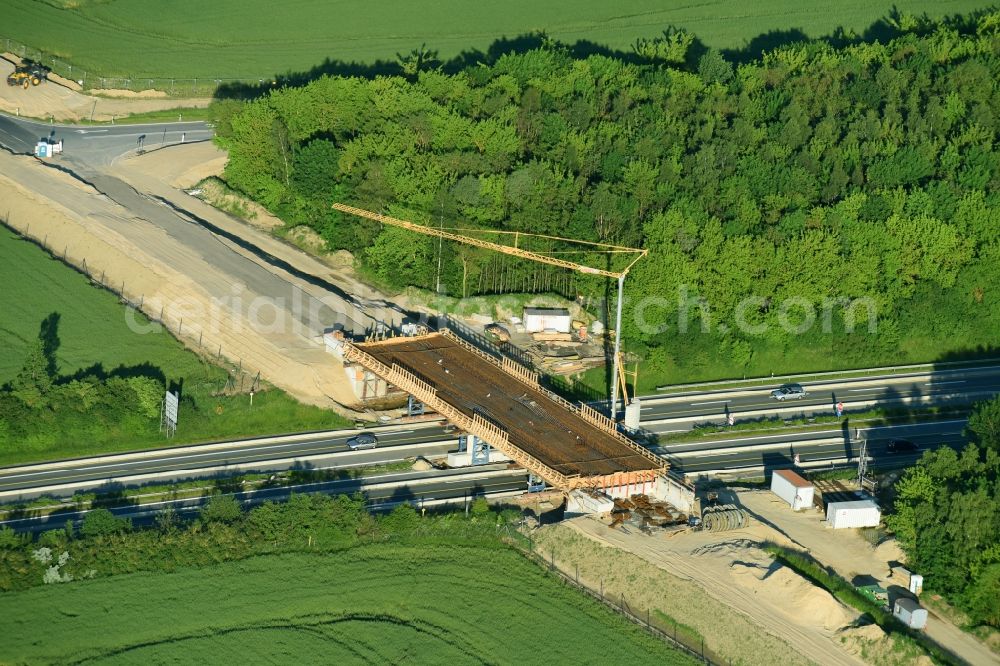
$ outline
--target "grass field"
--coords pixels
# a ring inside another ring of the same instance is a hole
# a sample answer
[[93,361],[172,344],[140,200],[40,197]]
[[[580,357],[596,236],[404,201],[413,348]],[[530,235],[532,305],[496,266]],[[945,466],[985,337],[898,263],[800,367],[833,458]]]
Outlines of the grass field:
[[249,663],[497,664],[679,664],[694,663],[594,601],[546,576],[543,570],[511,550],[484,547],[410,546],[386,543],[359,547],[331,555],[293,554],[266,556],[172,573],[141,573],[39,587],[0,596],[0,663]]
[[365,64],[394,59],[396,53],[406,53],[425,44],[446,60],[466,51],[487,51],[497,40],[509,40],[539,29],[566,43],[585,41],[624,51],[639,37],[656,37],[668,26],[687,28],[709,46],[737,50],[759,36],[778,30],[799,30],[811,38],[830,34],[839,27],[862,34],[895,6],[901,11],[938,17],[986,7],[990,4],[971,0],[849,1],[821,4],[787,0],[746,3],[717,0],[694,3],[671,0],[579,0],[573,3],[520,0],[486,3],[463,0],[439,0],[433,3],[390,0],[380,2],[305,0],[280,4],[280,12],[263,0],[173,0],[168,3],[151,3],[147,0],[0,0],[0,37],[12,38],[71,62],[77,68],[102,76],[260,78],[312,69],[326,59]]
[[[182,410],[174,444],[249,435],[343,427],[347,422],[332,412],[302,405],[277,389],[255,395],[252,411],[245,396],[213,396],[226,385],[226,371],[201,359],[164,331],[138,335],[127,327],[125,309],[112,293],[91,284],[84,276],[56,260],[34,244],[20,239],[5,227],[0,227],[0,284],[4,285],[0,293],[0,386],[12,379],[23,363],[28,343],[38,338],[41,322],[54,313],[58,318],[57,375],[64,377],[96,368],[104,374],[148,364],[152,372],[162,372],[168,382],[183,382],[183,392],[195,402]],[[126,433],[100,432],[76,433],[74,437],[56,433],[13,450],[0,450],[0,465],[162,445],[166,444],[154,423],[147,431]]]

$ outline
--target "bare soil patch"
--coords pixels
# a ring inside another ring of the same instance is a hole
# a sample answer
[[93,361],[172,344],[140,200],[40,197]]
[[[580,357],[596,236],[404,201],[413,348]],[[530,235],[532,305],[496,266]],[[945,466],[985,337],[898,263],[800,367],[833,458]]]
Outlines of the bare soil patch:
[[[0,110],[8,113],[47,120],[51,118],[60,122],[76,122],[82,120],[107,121],[138,113],[178,108],[207,107],[212,98],[193,98],[189,99],[167,98],[158,91],[145,91],[141,93],[132,93],[126,98],[87,95],[80,92],[80,85],[52,74],[48,81],[26,90],[15,86],[0,85]],[[10,54],[5,54],[0,60],[0,74],[4,79],[13,71],[18,58]]]

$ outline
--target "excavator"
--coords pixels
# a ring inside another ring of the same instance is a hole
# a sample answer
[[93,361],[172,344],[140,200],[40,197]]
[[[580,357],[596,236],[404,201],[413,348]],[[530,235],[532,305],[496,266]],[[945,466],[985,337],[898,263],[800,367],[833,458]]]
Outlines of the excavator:
[[21,64],[16,66],[15,71],[7,77],[7,83],[11,86],[22,86],[25,90],[32,86],[36,86],[47,80],[50,69],[39,63],[29,60],[24,60]]

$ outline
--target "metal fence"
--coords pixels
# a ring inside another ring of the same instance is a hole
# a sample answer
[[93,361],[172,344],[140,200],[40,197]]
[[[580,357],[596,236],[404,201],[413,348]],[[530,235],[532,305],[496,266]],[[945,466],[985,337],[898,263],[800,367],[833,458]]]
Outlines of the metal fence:
[[110,76],[104,73],[73,66],[70,62],[66,61],[14,39],[0,36],[0,45],[5,53],[9,53],[24,59],[29,59],[42,63],[58,76],[74,81],[86,90],[127,90],[136,92],[155,89],[166,93],[171,96],[186,97],[208,97],[213,95],[220,86],[259,86],[267,84],[273,80],[273,75],[258,78],[220,77],[190,78],[180,78],[121,76]]
[[508,541],[526,556],[543,566],[565,583],[573,586],[640,626],[653,635],[674,647],[707,664],[714,666],[731,666],[731,661],[723,658],[706,645],[704,639],[696,635],[654,610],[633,602],[631,604],[624,593],[613,593],[605,589],[603,580],[596,586],[581,578],[578,565],[574,570],[568,570],[565,565],[558,560],[554,551],[543,553],[538,551],[532,538],[508,527],[504,531]]
[[165,316],[163,305],[157,310],[145,297],[144,293],[135,290],[124,281],[116,282],[106,275],[105,271],[88,264],[86,256],[67,244],[57,243],[46,233],[33,233],[29,222],[22,226],[12,222],[8,214],[0,217],[0,226],[5,227],[21,238],[37,245],[58,261],[87,277],[93,284],[101,287],[114,294],[124,306],[134,314],[139,313],[150,322],[157,324],[202,357],[213,361],[219,366],[227,370],[228,376],[224,385],[219,387],[219,392],[226,395],[243,394],[260,390],[261,382],[260,370],[245,366],[241,355],[224,348],[222,343],[212,335],[206,336],[204,330],[185,324],[183,317]]

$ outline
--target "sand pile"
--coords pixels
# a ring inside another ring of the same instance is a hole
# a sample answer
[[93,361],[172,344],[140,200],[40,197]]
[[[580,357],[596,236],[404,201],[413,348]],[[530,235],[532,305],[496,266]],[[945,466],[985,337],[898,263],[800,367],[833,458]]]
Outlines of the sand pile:
[[730,571],[734,580],[740,585],[755,590],[758,597],[780,609],[798,622],[831,630],[836,630],[849,623],[852,619],[841,604],[826,591],[814,585],[787,567],[774,562],[769,559],[764,562],[733,561]]

